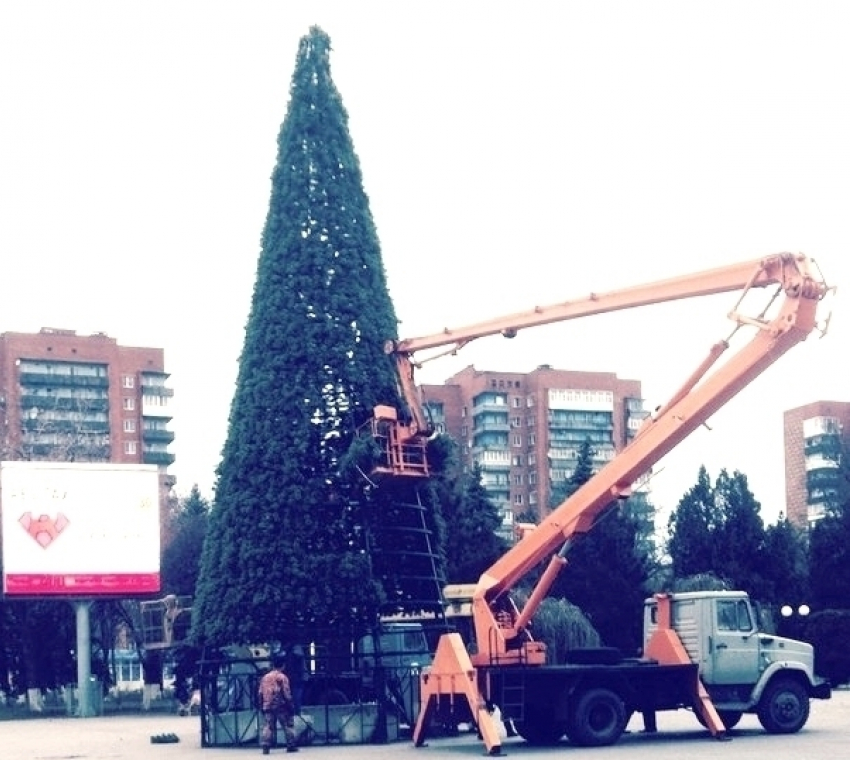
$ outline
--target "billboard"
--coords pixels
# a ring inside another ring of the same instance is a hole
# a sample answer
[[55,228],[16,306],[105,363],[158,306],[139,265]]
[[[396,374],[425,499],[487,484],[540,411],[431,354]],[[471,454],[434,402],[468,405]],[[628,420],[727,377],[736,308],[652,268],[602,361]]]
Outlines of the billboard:
[[2,533],[3,592],[11,596],[67,596],[86,597],[104,595],[124,596],[160,592],[160,539],[159,480],[156,466],[89,463],[14,461],[0,463],[0,529]]

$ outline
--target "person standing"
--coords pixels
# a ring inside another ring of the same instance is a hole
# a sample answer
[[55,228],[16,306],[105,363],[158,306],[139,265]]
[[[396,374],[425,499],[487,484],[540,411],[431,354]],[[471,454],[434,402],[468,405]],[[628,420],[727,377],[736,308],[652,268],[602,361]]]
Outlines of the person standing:
[[287,752],[297,752],[294,724],[295,709],[289,679],[283,671],[285,658],[278,653],[272,660],[272,669],[265,673],[260,680],[258,688],[259,705],[263,716],[263,724],[260,740],[263,755],[269,754],[273,739],[279,723],[285,731]]
[[302,706],[305,687],[305,682],[307,678],[307,668],[306,659],[303,648],[300,644],[295,643],[288,648],[285,661],[285,672],[290,682],[290,686],[293,698],[295,715],[300,715]]

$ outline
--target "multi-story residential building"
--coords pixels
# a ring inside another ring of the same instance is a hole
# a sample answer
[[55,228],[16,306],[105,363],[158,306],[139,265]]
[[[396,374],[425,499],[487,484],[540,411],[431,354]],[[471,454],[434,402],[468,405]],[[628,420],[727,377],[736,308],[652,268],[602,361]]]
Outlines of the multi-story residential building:
[[40,332],[31,334],[10,332],[0,334],[0,459],[17,459],[154,464],[159,467],[161,487],[166,491],[174,484],[166,469],[175,461],[168,448],[174,437],[168,426],[171,419],[169,405],[174,391],[167,386],[163,349],[120,346],[115,339],[101,333],[84,336],[73,330],[43,328]]
[[[631,440],[645,417],[639,381],[620,379],[615,374],[561,370],[543,365],[529,373],[481,371],[469,366],[447,379],[443,385],[423,385],[421,389],[426,406],[437,429],[447,433],[459,443],[464,466],[479,465],[483,484],[491,500],[502,511],[504,532],[510,533],[518,519],[528,515],[538,519],[548,512],[553,490],[571,477],[582,442],[589,439],[594,455],[594,470],[599,469]],[[650,521],[645,530],[652,535],[652,514],[648,512],[641,518]]]
[[826,508],[835,502],[838,495],[838,475],[842,448],[850,443],[850,402],[826,401],[817,401],[807,405],[786,411],[784,415],[784,439],[786,514],[791,523],[801,528],[809,526],[824,516]]

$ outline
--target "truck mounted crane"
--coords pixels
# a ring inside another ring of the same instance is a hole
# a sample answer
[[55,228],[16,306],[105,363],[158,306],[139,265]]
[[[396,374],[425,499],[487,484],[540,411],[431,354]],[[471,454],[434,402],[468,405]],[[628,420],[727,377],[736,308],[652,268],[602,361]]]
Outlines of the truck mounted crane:
[[[424,743],[426,727],[436,712],[465,712],[476,723],[489,754],[500,755],[501,740],[490,710],[494,705],[516,722],[519,732],[531,743],[554,742],[565,734],[574,743],[589,746],[616,742],[631,713],[690,707],[716,737],[723,737],[731,715],[756,710],[766,729],[789,733],[800,729],[808,715],[808,696],[828,698],[829,688],[814,676],[811,646],[761,637],[761,643],[772,650],[758,655],[777,667],[760,668],[757,683],[741,685],[721,717],[701,677],[700,665],[683,642],[673,622],[674,597],[659,593],[652,602],[652,622],[642,657],[615,662],[560,666],[547,664],[545,645],[531,636],[529,624],[566,560],[568,548],[590,530],[604,512],[629,496],[634,482],[766,369],[818,327],[824,334],[829,321],[817,324],[818,306],[830,290],[812,259],[801,253],[781,253],[758,259],[634,287],[589,296],[423,337],[388,342],[385,349],[396,361],[401,392],[409,412],[405,421],[393,407],[376,407],[371,426],[384,455],[377,468],[389,475],[419,477],[428,475],[426,444],[433,432],[414,382],[415,352],[448,346],[440,355],[455,352],[476,338],[497,334],[511,337],[528,327],[665,302],[740,290],[740,295],[728,316],[734,325],[729,338],[719,341],[666,404],[645,420],[634,439],[620,453],[482,574],[473,592],[472,607],[476,651],[469,653],[458,633],[444,633],[439,641],[432,664],[421,676],[421,709],[412,735],[416,747]],[[509,596],[510,589],[548,558],[548,564],[521,610]],[[766,305],[753,316],[742,312],[744,298],[757,289],[770,289]],[[719,364],[736,332],[743,329],[755,330],[749,341]],[[806,703],[798,708],[802,718],[782,720],[782,711],[788,712],[789,695]],[[800,687],[789,679],[767,683],[775,671],[801,672]],[[741,634],[748,639],[756,632],[754,628]]]

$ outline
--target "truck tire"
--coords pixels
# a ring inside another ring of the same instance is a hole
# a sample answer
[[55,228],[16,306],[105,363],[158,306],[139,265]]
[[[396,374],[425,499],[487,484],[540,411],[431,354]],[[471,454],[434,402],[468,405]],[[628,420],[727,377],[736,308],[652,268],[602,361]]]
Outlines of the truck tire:
[[808,694],[804,686],[795,679],[789,678],[778,678],[771,682],[764,691],[758,706],[758,719],[765,730],[770,733],[777,734],[789,734],[798,732],[808,720],[810,707]]
[[551,746],[558,743],[566,732],[566,725],[556,719],[549,711],[543,712],[538,709],[526,708],[527,715],[525,720],[515,722],[516,732],[529,744],[535,746]]
[[589,690],[578,698],[567,728],[567,736],[574,745],[589,747],[606,746],[615,743],[623,733],[628,719],[627,712],[621,698],[612,690],[605,688],[595,688]]

